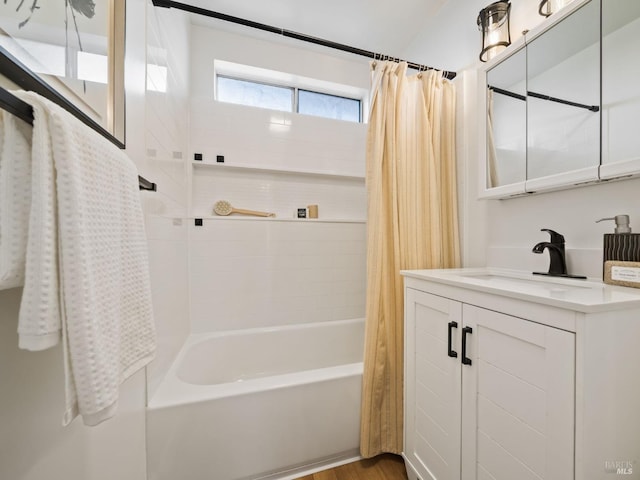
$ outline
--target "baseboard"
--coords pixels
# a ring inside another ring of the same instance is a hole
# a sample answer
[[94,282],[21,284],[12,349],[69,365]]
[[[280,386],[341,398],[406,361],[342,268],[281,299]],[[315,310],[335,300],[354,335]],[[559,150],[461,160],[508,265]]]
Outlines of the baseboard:
[[307,465],[302,465],[285,471],[273,473],[263,476],[253,478],[250,480],[292,480],[322,471],[340,466],[345,464],[354,462],[362,459],[357,449],[339,455],[324,459],[318,461]]

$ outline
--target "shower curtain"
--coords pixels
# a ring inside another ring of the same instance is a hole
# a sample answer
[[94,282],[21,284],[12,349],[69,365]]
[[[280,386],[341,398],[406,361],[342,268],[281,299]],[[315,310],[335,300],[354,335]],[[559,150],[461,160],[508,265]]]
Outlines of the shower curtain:
[[459,249],[455,160],[455,88],[440,72],[431,70],[407,77],[407,63],[374,62],[367,148],[366,180],[368,200],[367,223],[367,288],[365,346],[361,424],[361,455],[366,458],[385,452],[401,454],[403,434],[403,284],[399,271],[405,269],[446,268],[459,266]]

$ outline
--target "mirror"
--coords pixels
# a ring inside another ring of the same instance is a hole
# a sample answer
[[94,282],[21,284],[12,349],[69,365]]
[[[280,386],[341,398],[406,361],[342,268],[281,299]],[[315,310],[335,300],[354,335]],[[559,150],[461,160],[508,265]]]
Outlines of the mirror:
[[487,77],[487,189],[526,181],[526,173],[526,49],[522,48],[489,71]]
[[602,130],[603,134],[602,159],[604,178],[609,178],[609,169],[618,164],[640,160],[640,135],[636,124],[640,116],[640,63],[637,59],[640,48],[640,0],[602,0]]
[[[535,29],[527,33],[519,45],[513,45],[486,70],[487,130],[486,179],[483,197],[498,198],[598,181],[600,166],[600,118],[601,114],[600,75],[600,0],[574,0],[567,7],[551,16]],[[618,0],[603,0],[617,6]],[[623,2],[640,4],[637,0],[623,0]],[[637,107],[640,114],[640,86]],[[640,47],[639,41],[631,49]]]
[[590,1],[527,44],[527,179],[535,179],[593,167],[597,170],[600,160],[600,82],[599,1]]
[[2,75],[22,89],[33,91],[66,108],[82,121],[120,147],[124,149],[125,135],[125,106],[124,81],[126,0],[107,0],[100,2],[89,0],[30,2],[5,0],[0,6],[0,69]]

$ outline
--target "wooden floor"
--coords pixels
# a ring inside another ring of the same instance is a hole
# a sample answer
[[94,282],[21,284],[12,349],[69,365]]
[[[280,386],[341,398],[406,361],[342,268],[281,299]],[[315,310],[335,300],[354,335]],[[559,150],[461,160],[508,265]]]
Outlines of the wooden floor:
[[407,477],[403,460],[400,456],[388,454],[383,454],[371,459],[367,459],[333,468],[334,469],[327,470],[299,478],[298,480],[407,480]]

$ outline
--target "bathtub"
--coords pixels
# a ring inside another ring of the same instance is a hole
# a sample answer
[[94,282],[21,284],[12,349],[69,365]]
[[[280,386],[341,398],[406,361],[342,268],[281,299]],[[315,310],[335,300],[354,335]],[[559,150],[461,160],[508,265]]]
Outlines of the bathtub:
[[187,340],[160,386],[147,405],[147,429],[148,479],[153,480],[205,480],[292,479],[358,458],[364,322],[361,318],[311,324],[191,335]]

